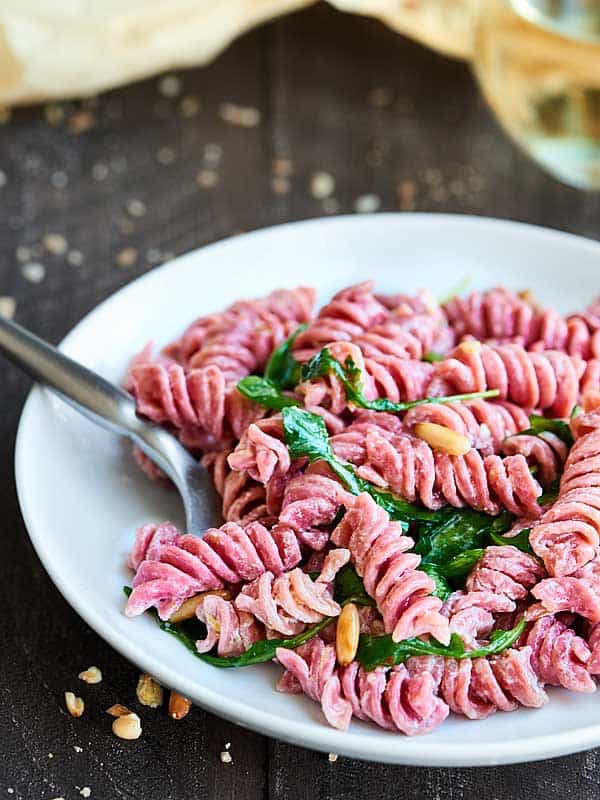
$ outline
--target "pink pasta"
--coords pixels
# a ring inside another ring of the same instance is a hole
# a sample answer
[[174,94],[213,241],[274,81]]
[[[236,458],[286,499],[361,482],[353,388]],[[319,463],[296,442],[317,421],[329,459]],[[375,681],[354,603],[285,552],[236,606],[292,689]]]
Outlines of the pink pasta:
[[531,546],[543,560],[550,575],[560,577],[570,575],[596,556],[600,540],[600,482],[598,469],[600,465],[600,430],[597,426],[597,413],[593,410],[575,420],[573,427],[578,438],[571,450],[565,464],[561,480],[558,499],[542,517],[530,535]]
[[[169,522],[140,527],[127,563],[133,573],[125,614],[135,617],[150,608],[177,626],[176,613],[196,616],[182,631],[194,630],[198,657],[227,658],[227,665],[274,658],[283,669],[277,688],[318,702],[329,725],[345,730],[353,717],[405,735],[431,734],[451,713],[479,721],[496,712],[539,707],[549,701],[548,686],[591,694],[600,675],[600,302],[571,316],[538,307],[529,295],[498,288],[437,304],[429,292],[380,294],[370,280],[342,289],[313,316],[313,289],[277,290],[261,300],[238,301],[222,312],[201,317],[155,357],[150,345],[132,359],[125,384],[136,400],[139,413],[172,432],[209,471],[221,500],[224,524],[200,537],[182,534]],[[359,372],[354,396],[334,370],[300,381],[300,367],[324,347],[342,366],[351,361]],[[281,376],[281,350],[269,367],[270,384],[260,380],[275,349],[295,332]],[[133,455],[149,478],[166,482],[166,476],[140,451]],[[248,400],[237,383],[250,374],[260,402]],[[376,410],[379,397],[397,404],[424,400],[410,409]],[[473,393],[487,396],[436,403],[431,398]]]
[[301,691],[319,703],[328,722],[336,728],[346,729],[352,716],[364,720],[371,720],[382,727],[409,735],[416,735],[429,733],[439,726],[448,715],[448,706],[437,696],[433,677],[425,673],[411,676],[403,665],[390,670],[379,668],[371,672],[366,672],[355,662],[344,668],[336,665],[335,650],[332,645],[327,645],[318,637],[295,651],[281,648],[277,650],[277,658],[286,671],[278,684],[279,691],[292,692]]
[[456,297],[445,303],[444,308],[451,326],[458,338],[468,335],[482,341],[492,340],[498,343],[517,343],[528,349],[547,350],[560,350],[571,355],[578,355],[585,359],[600,356],[600,317],[598,313],[598,302],[585,312],[565,317],[551,309],[541,309],[527,297],[527,293],[516,294],[500,287],[484,292],[475,292],[464,299]]
[[390,521],[387,513],[367,494],[360,494],[331,535],[332,542],[338,546],[348,548],[357,572],[363,579],[366,591],[375,599],[386,629],[396,641],[427,633],[433,635],[438,641],[448,643],[449,633],[447,620],[439,613],[442,603],[438,598],[431,595],[434,585],[433,580],[424,572],[417,570],[420,560],[418,555],[407,552],[412,546],[412,540],[404,536],[400,525]]
[[352,426],[339,437],[332,437],[332,446],[338,457],[350,460],[358,466],[357,474],[376,485],[384,487],[412,502],[419,501],[428,508],[437,509],[446,503],[460,508],[466,505],[495,515],[503,506],[516,515],[539,516],[541,510],[537,501],[543,490],[531,472],[526,458],[521,454],[501,458],[496,455],[483,456],[474,448],[463,456],[450,456],[434,449],[420,438],[404,433],[394,434],[373,424],[362,428],[359,435],[351,439]]

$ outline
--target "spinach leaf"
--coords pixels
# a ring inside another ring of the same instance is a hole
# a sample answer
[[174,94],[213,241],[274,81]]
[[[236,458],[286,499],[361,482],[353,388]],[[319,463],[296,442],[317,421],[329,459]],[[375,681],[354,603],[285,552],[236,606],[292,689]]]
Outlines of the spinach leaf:
[[274,350],[268,362],[263,376],[279,389],[292,389],[300,382],[301,364],[293,356],[291,352],[293,346],[299,334],[308,328],[307,324],[302,324],[283,342]]
[[327,348],[322,348],[302,369],[302,380],[312,380],[330,373],[335,375],[343,385],[347,401],[357,407],[376,411],[399,412],[425,404],[441,404],[473,399],[494,397],[498,396],[499,391],[494,389],[480,392],[441,397],[427,397],[416,401],[396,403],[386,398],[380,398],[373,400],[367,400],[363,392],[361,372],[349,357],[343,365],[333,357]]
[[530,528],[521,530],[516,536],[507,537],[493,533],[490,534],[490,538],[493,544],[498,545],[511,545],[526,553],[533,555],[534,554],[529,541]]
[[225,668],[241,667],[264,663],[273,659],[277,648],[281,647],[295,649],[315,636],[331,623],[332,618],[326,616],[323,620],[308,628],[296,636],[284,639],[274,639],[257,641],[247,650],[239,656],[231,656],[221,657],[209,654],[200,654],[196,649],[195,643],[198,637],[191,636],[186,627],[185,623],[174,624],[169,622],[159,622],[160,629],[174,636],[199,659],[214,666]]
[[452,588],[449,584],[445,576],[438,565],[432,564],[425,564],[421,563],[418,568],[432,578],[435,582],[435,586],[431,593],[433,595],[445,601],[452,592]]
[[500,392],[494,389],[478,392],[441,397],[428,397],[409,402],[396,403],[385,398],[367,400],[363,393],[361,372],[349,357],[344,366],[333,357],[328,349],[324,348],[302,367],[289,352],[293,339],[283,343],[273,355],[274,361],[269,362],[264,377],[251,375],[240,380],[237,385],[238,390],[245,396],[264,407],[276,410],[289,406],[300,405],[298,400],[286,394],[281,390],[294,388],[299,382],[316,379],[331,373],[337,377],[344,387],[347,401],[356,407],[377,411],[400,412],[425,404],[442,404],[471,399],[496,397]]
[[274,410],[279,411],[286,407],[299,405],[299,402],[294,397],[283,394],[278,387],[272,380],[253,375],[249,375],[238,382],[237,387],[241,394],[262,406]]
[[351,602],[356,605],[365,606],[375,606],[375,601],[367,594],[362,580],[356,572],[354,566],[350,564],[347,564],[339,570],[335,578],[334,589],[334,599],[338,604],[343,605]]
[[445,508],[440,512],[443,516],[442,521],[434,525],[420,525],[420,532],[415,551],[423,556],[423,562],[435,564],[442,568],[464,552],[485,547],[493,534],[503,533],[509,529],[513,519],[512,515],[506,511],[494,516],[470,509]]
[[354,494],[368,492],[378,504],[387,511],[392,519],[404,522],[406,527],[410,520],[418,520],[424,522],[433,522],[440,518],[438,512],[431,512],[411,504],[404,500],[374,486],[356,475],[352,466],[339,461],[332,450],[324,421],[320,416],[296,407],[286,407],[282,411],[284,439],[292,458],[308,457],[310,461],[321,460],[328,464],[333,473],[342,481],[350,492]]
[[530,427],[525,430],[521,431],[516,435],[533,435],[538,436],[542,433],[549,432],[557,436],[569,447],[573,446],[574,440],[568,423],[560,419],[549,419],[537,414],[532,414],[529,418]]
[[560,478],[559,478],[545,489],[541,496],[538,499],[538,503],[542,506],[548,505],[552,503],[557,499],[559,491],[560,485]]
[[475,548],[466,550],[454,557],[446,564],[441,567],[442,573],[445,578],[456,580],[463,579],[469,574],[477,562],[483,555],[485,551],[484,548]]
[[445,356],[430,351],[425,354],[422,359],[424,361],[430,363],[440,362],[445,360]]
[[456,634],[452,634],[449,645],[444,645],[433,639],[427,641],[417,638],[413,638],[397,642],[393,642],[391,635],[375,636],[361,634],[356,658],[367,672],[379,666],[394,666],[402,663],[412,656],[425,655],[440,656],[459,659],[470,658],[477,658],[500,653],[517,642],[525,627],[526,622],[523,618],[515,627],[507,631],[495,631],[491,634],[488,644],[470,651],[465,650],[464,641]]

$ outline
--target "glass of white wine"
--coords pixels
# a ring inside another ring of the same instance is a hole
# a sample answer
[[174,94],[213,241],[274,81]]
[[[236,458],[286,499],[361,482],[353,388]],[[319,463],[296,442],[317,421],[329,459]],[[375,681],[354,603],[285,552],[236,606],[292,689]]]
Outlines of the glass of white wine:
[[473,61],[476,76],[489,103],[505,129],[537,162],[562,181],[581,188],[600,190],[600,0],[481,0],[474,30]]

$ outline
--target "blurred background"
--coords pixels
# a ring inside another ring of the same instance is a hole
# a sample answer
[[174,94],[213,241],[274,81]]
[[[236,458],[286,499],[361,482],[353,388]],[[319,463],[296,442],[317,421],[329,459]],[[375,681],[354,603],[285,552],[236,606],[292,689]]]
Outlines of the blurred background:
[[[0,0],[0,310],[56,343],[92,307],[128,281],[176,255],[221,238],[268,225],[315,216],[378,211],[471,213],[515,219],[600,238],[600,89],[599,0],[528,2],[487,0],[336,0],[330,4],[296,0],[173,0],[167,4],[157,0]],[[181,726],[159,714],[140,747],[130,748],[85,716],[74,722],[62,712],[62,692],[73,676],[72,652],[80,663],[102,661],[106,700],[130,693],[138,672],[97,638],[59,596],[33,554],[22,525],[14,492],[12,453],[17,420],[29,383],[2,363],[3,413],[0,423],[0,490],[7,534],[0,538],[0,557],[12,566],[0,588],[4,621],[21,620],[0,658],[4,694],[0,709],[5,757],[0,760],[0,790],[16,798],[64,798],[119,797],[365,798],[408,797],[506,799],[524,796],[580,800],[597,795],[597,751],[541,764],[481,770],[416,770],[337,760],[262,738],[195,709]],[[231,740],[234,766],[222,765],[218,753]]]

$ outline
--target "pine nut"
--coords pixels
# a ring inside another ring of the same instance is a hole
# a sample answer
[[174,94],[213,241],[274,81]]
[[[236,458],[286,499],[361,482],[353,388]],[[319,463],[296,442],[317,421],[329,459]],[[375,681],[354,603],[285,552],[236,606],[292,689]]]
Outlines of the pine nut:
[[231,600],[231,593],[224,589],[217,589],[200,593],[194,596],[189,598],[173,613],[169,619],[170,623],[177,623],[191,619],[195,616],[197,607],[204,597],[211,595],[217,595],[227,600]]
[[163,690],[160,684],[148,674],[142,673],[139,678],[136,690],[136,695],[139,702],[143,705],[152,708],[156,708],[162,705],[163,701]]
[[459,348],[465,353],[470,354],[475,354],[480,352],[481,348],[481,342],[475,339],[467,339],[459,344]]
[[78,678],[88,684],[96,684],[102,682],[102,674],[99,668],[95,666],[91,666],[86,670],[79,673]]
[[342,666],[348,666],[354,659],[358,649],[360,630],[360,620],[357,607],[352,603],[348,603],[342,610],[337,622],[336,633],[336,653],[338,663]]
[[128,715],[132,713],[130,709],[125,706],[121,704],[115,704],[106,709],[106,713],[114,717],[119,717]]
[[67,691],[64,695],[66,708],[71,716],[75,718],[81,717],[84,711],[85,706],[84,701],[80,698],[75,696],[74,692]]
[[112,724],[112,731],[117,737],[126,740],[137,740],[141,735],[142,731],[140,717],[134,713],[129,713],[129,714],[117,717]]
[[185,697],[174,691],[172,691],[169,699],[168,712],[170,717],[176,720],[180,720],[187,716],[191,707],[191,701]]
[[444,426],[435,423],[425,422],[420,422],[415,425],[414,433],[418,437],[425,441],[433,448],[442,452],[455,456],[461,456],[466,454],[471,448],[471,443],[468,437]]

